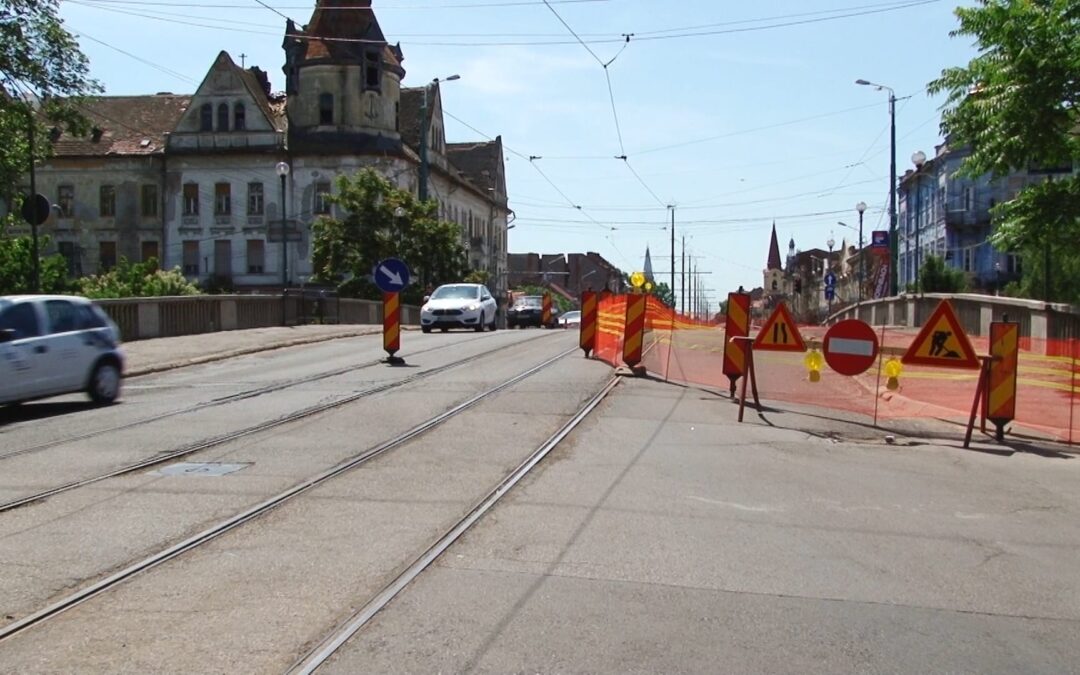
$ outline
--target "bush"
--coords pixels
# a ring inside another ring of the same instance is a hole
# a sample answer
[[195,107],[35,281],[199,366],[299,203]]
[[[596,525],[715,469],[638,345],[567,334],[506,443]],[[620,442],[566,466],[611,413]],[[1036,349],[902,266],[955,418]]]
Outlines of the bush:
[[158,269],[157,260],[151,259],[142,263],[131,263],[125,258],[121,258],[117,266],[105,273],[80,279],[76,282],[82,295],[94,299],[103,299],[133,297],[154,297],[196,295],[200,294],[198,287],[187,280],[178,267],[167,271]]

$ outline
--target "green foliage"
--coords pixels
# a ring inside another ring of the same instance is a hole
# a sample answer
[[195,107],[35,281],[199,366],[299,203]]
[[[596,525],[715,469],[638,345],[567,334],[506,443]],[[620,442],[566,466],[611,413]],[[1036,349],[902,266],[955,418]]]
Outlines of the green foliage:
[[[7,232],[15,217],[10,215],[0,223],[0,295],[33,293],[32,277],[33,267],[31,236],[8,237]],[[40,287],[42,293],[63,293],[68,290],[67,271],[67,263],[62,256],[55,255],[42,258],[39,255],[40,265]],[[49,243],[49,237],[39,237],[39,251],[45,249]]]
[[474,283],[487,285],[491,274],[484,270],[473,270],[466,275],[463,282],[470,283]]
[[948,267],[942,258],[935,256],[929,256],[925,261],[920,271],[920,284],[923,292],[932,293],[956,293],[963,292],[967,285],[963,271]]
[[657,282],[653,287],[650,293],[666,305],[673,308],[675,305],[675,296],[674,292],[669,286],[667,282]]
[[[930,94],[947,93],[941,126],[953,146],[970,146],[971,154],[965,161],[962,172],[973,177],[988,172],[998,176],[1035,167],[1071,167],[1080,156],[1080,136],[1075,132],[1080,124],[1080,79],[1075,76],[1080,69],[1080,8],[1075,0],[981,0],[974,6],[955,9],[960,25],[951,35],[973,38],[980,53],[965,66],[945,69],[928,87]],[[1025,263],[1025,278],[1018,287],[1044,298],[1043,288],[1030,275],[1045,270],[1042,253],[1049,247],[1053,253],[1050,299],[1075,300],[1080,280],[1071,270],[1080,270],[1080,253],[1074,245],[1080,218],[1080,177],[1071,177],[1033,185],[1021,191],[1014,200],[994,207],[993,216],[996,228],[991,241],[997,249],[1021,253]]]
[[96,276],[85,277],[77,281],[79,293],[89,298],[100,299],[135,297],[152,297],[196,295],[200,293],[198,287],[188,281],[177,267],[168,271],[158,269],[157,261],[152,259],[142,263],[131,263],[123,256],[116,267],[109,271]]
[[[399,257],[409,265],[415,284],[402,293],[403,302],[415,303],[423,296],[425,286],[461,281],[468,271],[467,258],[460,239],[460,231],[457,224],[437,220],[437,203],[433,200],[418,202],[411,193],[395,188],[388,180],[372,169],[365,169],[352,176],[340,176],[337,180],[338,192],[329,199],[346,213],[345,218],[321,217],[312,225],[314,282],[337,284],[342,296],[380,299],[381,294],[370,278],[374,264],[387,257]],[[394,215],[399,208],[403,215]]]
[[[73,35],[66,30],[58,15],[59,0],[0,0],[0,69],[5,77],[0,82],[0,189],[9,198],[29,166],[28,128],[32,114],[36,115],[37,135],[35,146],[35,157],[45,157],[48,146],[47,128],[54,126],[79,134],[87,132],[90,125],[80,110],[82,97],[100,90],[100,86],[89,77],[89,64]],[[37,97],[35,109],[31,105],[29,96]]]

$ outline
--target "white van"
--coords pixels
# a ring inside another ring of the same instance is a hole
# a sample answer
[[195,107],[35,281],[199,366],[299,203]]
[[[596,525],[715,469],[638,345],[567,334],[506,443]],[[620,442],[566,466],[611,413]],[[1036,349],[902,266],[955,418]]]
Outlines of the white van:
[[85,298],[74,296],[27,295],[23,296],[0,296],[0,405],[74,392],[85,391],[95,403],[110,404],[118,398],[122,379],[123,359],[118,328],[102,309]]

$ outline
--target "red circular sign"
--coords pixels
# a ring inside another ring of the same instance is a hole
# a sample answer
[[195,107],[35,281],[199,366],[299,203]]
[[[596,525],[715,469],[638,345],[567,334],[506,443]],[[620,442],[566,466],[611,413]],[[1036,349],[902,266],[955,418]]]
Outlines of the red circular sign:
[[825,360],[833,370],[843,375],[854,376],[867,370],[878,357],[879,345],[877,335],[871,326],[861,320],[849,319],[837,323],[828,330],[824,338],[823,349]]

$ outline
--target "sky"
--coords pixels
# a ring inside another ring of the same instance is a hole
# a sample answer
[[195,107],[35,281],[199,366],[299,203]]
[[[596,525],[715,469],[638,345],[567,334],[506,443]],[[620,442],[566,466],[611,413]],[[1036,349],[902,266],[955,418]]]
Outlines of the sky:
[[[854,84],[860,78],[892,87],[897,97],[897,172],[902,176],[917,149],[932,157],[938,144],[941,98],[929,96],[925,88],[944,68],[964,65],[977,53],[968,39],[948,35],[957,27],[955,0],[535,0],[373,0],[372,7],[389,42],[402,44],[407,87],[456,74],[461,79],[441,84],[448,143],[503,137],[513,229],[509,233],[510,253],[598,252],[627,273],[642,269],[647,246],[659,282],[671,279],[671,213],[674,204],[677,288],[681,286],[684,237],[687,268],[696,269],[714,307],[733,289],[760,287],[774,221],[784,257],[791,238],[801,250],[858,241],[856,202],[865,201],[864,241],[874,229],[887,229],[889,181],[888,92]],[[316,0],[62,0],[60,14],[90,60],[91,72],[109,94],[193,93],[221,49],[269,72],[274,91],[284,89],[282,40],[286,15],[302,26],[309,19]]]

